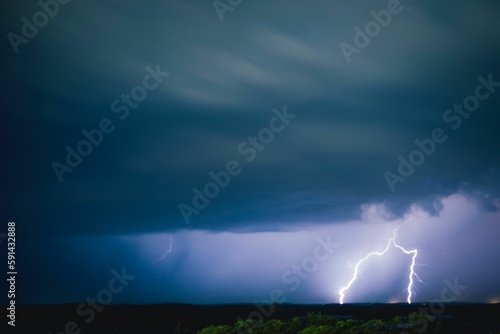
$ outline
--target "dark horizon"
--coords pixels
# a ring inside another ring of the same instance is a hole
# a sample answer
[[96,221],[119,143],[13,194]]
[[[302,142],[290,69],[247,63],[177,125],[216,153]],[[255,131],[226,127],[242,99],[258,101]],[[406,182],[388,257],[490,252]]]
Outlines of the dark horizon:
[[[422,305],[375,304],[349,305],[275,305],[263,308],[253,305],[200,306],[176,304],[164,305],[111,305],[99,314],[95,321],[86,322],[84,318],[79,318],[75,312],[75,305],[68,305],[20,307],[19,312],[24,329],[33,331],[55,333],[73,323],[75,328],[94,333],[108,333],[112,331],[130,334],[139,332],[163,330],[167,333],[178,333],[180,328],[182,333],[194,334],[210,326],[235,325],[245,323],[246,330],[252,327],[258,330],[258,326],[265,326],[268,322],[276,324],[297,320],[302,323],[312,325],[309,320],[324,321],[332,325],[350,322],[376,321],[388,324],[393,323],[401,325],[407,324],[411,327],[401,327],[422,333],[435,333],[437,329],[441,333],[455,332],[459,330],[463,333],[489,333],[500,328],[497,315],[500,310],[500,305],[456,304],[450,303],[442,310]],[[214,333],[227,333],[227,331],[220,331]],[[33,321],[27,322],[22,319],[29,319]],[[389,333],[401,333],[392,331]]]

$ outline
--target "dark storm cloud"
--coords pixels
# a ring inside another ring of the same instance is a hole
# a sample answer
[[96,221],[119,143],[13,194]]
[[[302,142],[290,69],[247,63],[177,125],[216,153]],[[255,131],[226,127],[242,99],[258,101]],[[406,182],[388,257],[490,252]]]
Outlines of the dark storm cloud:
[[[137,279],[113,302],[249,302],[266,299],[274,288],[284,289],[289,302],[338,302],[338,290],[351,278],[353,262],[384,245],[393,228],[410,216],[412,220],[397,238],[404,246],[419,248],[419,274],[428,285],[418,285],[417,300],[428,301],[439,296],[445,279],[457,278],[469,287],[459,300],[484,302],[500,295],[497,282],[498,242],[500,162],[498,153],[500,90],[494,92],[454,131],[443,119],[444,112],[474,93],[480,76],[500,82],[498,5],[495,1],[433,3],[426,1],[401,1],[402,10],[348,64],[339,43],[354,43],[355,29],[374,19],[369,11],[386,9],[389,1],[305,1],[243,2],[221,22],[210,1],[150,1],[141,5],[131,1],[74,1],[60,6],[59,12],[15,53],[6,34],[21,33],[23,15],[30,20],[40,8],[36,2],[1,2],[0,11],[3,41],[1,137],[3,145],[2,184],[2,221],[16,220],[19,234],[20,302],[76,302],[95,295],[109,280],[110,270],[125,267]],[[391,252],[388,262],[372,263],[348,296],[349,300],[402,300],[409,259]],[[187,226],[177,206],[182,202],[192,206],[193,188],[202,189],[211,179],[208,173],[222,170],[231,159],[240,162],[243,169]],[[393,193],[384,179],[384,171],[397,172],[399,154],[407,158],[416,147],[413,140],[429,138],[434,128],[442,128],[448,137]],[[65,164],[66,144],[74,148],[84,137],[81,131],[95,129],[105,117],[116,127],[60,184],[51,166],[54,160]],[[285,108],[296,117],[250,162],[238,150],[238,145],[270,124],[274,108]],[[170,73],[125,120],[111,110],[111,103],[142,83],[148,66]],[[313,254],[318,237],[332,236],[341,246],[295,291],[291,290],[289,269]]]
[[[403,214],[412,203],[426,203],[432,213],[433,197],[465,189],[497,196],[499,163],[497,151],[500,91],[495,93],[455,132],[442,119],[444,111],[474,92],[479,74],[500,81],[499,50],[498,6],[493,2],[440,4],[401,1],[404,10],[348,64],[338,45],[343,41],[353,43],[355,25],[361,27],[372,18],[369,11],[387,8],[387,1],[306,4],[298,1],[267,4],[243,3],[221,23],[210,2],[155,1],[138,7],[131,2],[72,2],[60,8],[60,12],[15,56],[7,39],[2,46],[6,58],[3,81],[7,109],[1,116],[7,163],[2,173],[10,215],[29,224],[32,235],[55,233],[121,234],[194,228],[255,231],[299,228],[302,222],[330,222],[359,217],[363,203],[383,202],[396,214]],[[180,203],[191,204],[193,187],[202,188],[210,179],[207,173],[223,169],[229,160],[244,160],[237,150],[238,144],[267,125],[274,109],[285,106],[298,117],[252,162],[187,226],[177,208]],[[400,154],[406,156],[415,148],[414,139],[429,137],[435,127],[445,128],[450,138],[392,194],[382,175],[386,170],[396,171]],[[83,138],[81,130],[96,128],[103,117],[112,119],[117,130],[105,137],[102,144],[59,184],[51,165],[54,160],[64,162],[66,144],[74,147]],[[158,65],[170,74],[124,122],[109,109],[112,101],[142,82],[146,67]],[[29,17],[39,8],[35,5],[9,6],[2,16],[2,31],[19,33],[22,15]]]

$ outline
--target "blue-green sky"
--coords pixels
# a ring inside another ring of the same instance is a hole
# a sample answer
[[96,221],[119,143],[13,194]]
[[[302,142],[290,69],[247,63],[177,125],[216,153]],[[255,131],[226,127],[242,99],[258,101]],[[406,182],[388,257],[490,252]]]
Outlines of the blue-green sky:
[[[416,300],[438,299],[445,279],[457,277],[469,287],[461,300],[487,301],[500,296],[498,261],[500,158],[499,153],[500,71],[500,7],[496,1],[366,1],[243,1],[220,18],[211,1],[72,1],[59,7],[33,37],[11,44],[13,34],[23,35],[23,16],[31,21],[41,8],[36,2],[9,1],[0,4],[2,68],[1,84],[2,196],[1,221],[16,220],[18,230],[19,271],[24,273],[19,290],[19,301],[45,303],[81,300],[102,288],[113,268],[129,267],[138,277],[115,301],[134,302],[249,302],[266,298],[271,290],[284,284],[282,276],[293,263],[300,263],[315,250],[316,238],[329,236],[340,245],[333,256],[286,296],[293,302],[338,302],[337,290],[348,282],[354,263],[369,251],[382,249],[395,226],[410,218],[400,235],[410,247],[418,247],[422,265]],[[378,263],[387,275],[366,269],[364,287],[353,287],[351,301],[404,300],[406,260],[393,253],[391,261]],[[98,128],[104,119],[108,131],[72,171],[57,175],[54,163],[66,164],[67,146],[74,150],[85,137],[82,131]],[[205,208],[195,208],[193,188],[202,190],[232,160],[240,167]],[[387,8],[398,8],[366,45],[346,59],[340,43],[356,46],[357,32]],[[407,160],[420,142],[432,137],[437,128],[441,141],[408,176],[398,176],[399,156]],[[132,108],[120,99],[143,83],[147,74],[147,97]],[[273,122],[280,128],[265,145],[251,146],[249,136],[257,136]],[[473,112],[453,110],[465,101],[479,104]],[[390,186],[387,171],[400,178]],[[188,224],[179,206],[191,211]],[[171,251],[163,260],[151,263],[171,247]],[[286,110],[290,118],[273,121]]]

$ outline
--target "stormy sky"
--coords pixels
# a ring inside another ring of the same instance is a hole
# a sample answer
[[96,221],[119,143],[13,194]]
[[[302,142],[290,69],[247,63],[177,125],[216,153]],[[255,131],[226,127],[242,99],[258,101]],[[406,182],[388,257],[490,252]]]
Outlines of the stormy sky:
[[[8,0],[0,5],[1,27],[3,32],[1,89],[2,183],[1,223],[17,222],[18,303],[58,303],[82,301],[106,287],[114,269],[135,277],[122,292],[113,296],[113,303],[185,302],[194,303],[225,303],[266,301],[277,290],[282,291],[280,301],[299,303],[338,303],[340,290],[353,277],[356,262],[372,251],[381,252],[397,230],[396,243],[408,250],[417,250],[412,301],[438,300],[451,281],[461,286],[454,300],[472,302],[500,301],[500,242],[500,158],[499,153],[500,89],[500,7],[496,1],[273,1],[218,2],[186,0],[146,1],[72,1],[43,9],[40,3]],[[392,246],[384,256],[372,258],[361,266],[357,280],[346,293],[345,302],[406,302],[412,256]]]

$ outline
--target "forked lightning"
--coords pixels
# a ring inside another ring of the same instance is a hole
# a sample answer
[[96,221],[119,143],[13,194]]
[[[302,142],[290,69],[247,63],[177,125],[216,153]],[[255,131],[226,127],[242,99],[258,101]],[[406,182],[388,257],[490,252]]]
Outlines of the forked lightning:
[[386,247],[383,251],[379,252],[371,252],[363,258],[357,262],[355,266],[354,273],[348,284],[339,290],[340,300],[340,304],[344,303],[345,292],[350,288],[358,277],[359,269],[363,263],[369,259],[374,256],[382,256],[393,246],[401,251],[406,254],[412,255],[412,259],[411,264],[409,270],[410,272],[408,278],[409,282],[407,288],[407,303],[411,305],[411,300],[413,292],[414,278],[415,277],[420,281],[421,281],[415,271],[416,259],[418,253],[417,249],[408,250],[396,243],[397,232],[399,228],[400,228],[406,224],[406,222],[393,230],[393,236],[388,242]]

